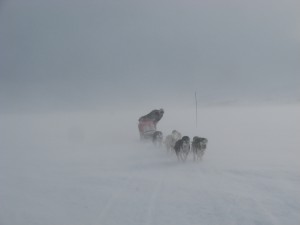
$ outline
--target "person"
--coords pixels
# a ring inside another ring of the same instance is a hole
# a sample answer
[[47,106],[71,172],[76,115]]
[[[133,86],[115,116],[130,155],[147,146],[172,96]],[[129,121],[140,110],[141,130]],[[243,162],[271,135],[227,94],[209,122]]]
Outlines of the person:
[[141,139],[146,139],[147,137],[151,137],[151,136],[156,130],[156,126],[159,121],[160,121],[164,114],[164,110],[162,108],[158,110],[158,109],[153,110],[149,113],[145,115],[140,117],[138,121],[139,121],[138,127]]

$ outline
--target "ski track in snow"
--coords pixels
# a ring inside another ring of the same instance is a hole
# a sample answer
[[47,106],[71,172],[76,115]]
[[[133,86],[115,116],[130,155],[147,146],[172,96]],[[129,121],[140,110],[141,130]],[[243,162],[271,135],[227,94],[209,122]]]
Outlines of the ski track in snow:
[[159,195],[162,189],[163,183],[163,178],[160,178],[156,185],[155,184],[152,195],[151,195],[149,203],[148,210],[145,222],[145,225],[149,225],[154,224],[153,217],[154,219],[154,213],[157,203]]
[[93,225],[102,224],[106,224],[105,221],[106,218],[110,211],[112,211],[118,202],[119,199],[122,194],[124,194],[124,191],[127,189],[122,189],[115,193],[111,193],[113,194],[105,204],[102,210],[100,211],[99,216],[96,220],[96,222],[92,224],[95,224]]

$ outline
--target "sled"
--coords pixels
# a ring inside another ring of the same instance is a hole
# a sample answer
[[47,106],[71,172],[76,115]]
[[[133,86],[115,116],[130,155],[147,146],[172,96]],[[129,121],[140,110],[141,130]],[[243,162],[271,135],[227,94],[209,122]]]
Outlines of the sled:
[[156,127],[154,122],[150,120],[143,120],[145,121],[140,121],[138,126],[140,134],[140,139],[143,140],[152,140],[154,132],[156,131]]

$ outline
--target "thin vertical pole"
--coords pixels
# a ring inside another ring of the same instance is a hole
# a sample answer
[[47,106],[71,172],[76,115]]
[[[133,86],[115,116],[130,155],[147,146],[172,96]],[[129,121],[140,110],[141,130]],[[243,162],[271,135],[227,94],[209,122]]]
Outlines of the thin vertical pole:
[[198,116],[197,109],[197,95],[195,90],[195,97],[196,111],[196,126],[197,128],[198,119],[197,116],[198,118],[197,114]]

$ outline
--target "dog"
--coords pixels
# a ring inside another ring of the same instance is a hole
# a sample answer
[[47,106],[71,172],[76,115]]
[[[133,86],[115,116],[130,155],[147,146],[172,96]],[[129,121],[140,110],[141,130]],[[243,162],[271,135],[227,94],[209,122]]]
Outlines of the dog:
[[199,137],[194,135],[192,143],[192,147],[193,157],[194,161],[198,160],[202,160],[202,158],[205,152],[207,143],[209,141],[205,138]]
[[152,141],[155,146],[160,147],[162,146],[163,140],[163,133],[160,131],[155,131],[153,134]]
[[167,136],[166,137],[164,143],[167,151],[170,152],[172,150],[174,150],[175,144],[176,142],[182,138],[182,137],[181,133],[176,130],[173,130],[171,134]]
[[187,136],[183,136],[181,139],[176,142],[174,148],[176,155],[178,159],[179,160],[184,161],[186,160],[188,155],[190,151],[190,138]]

